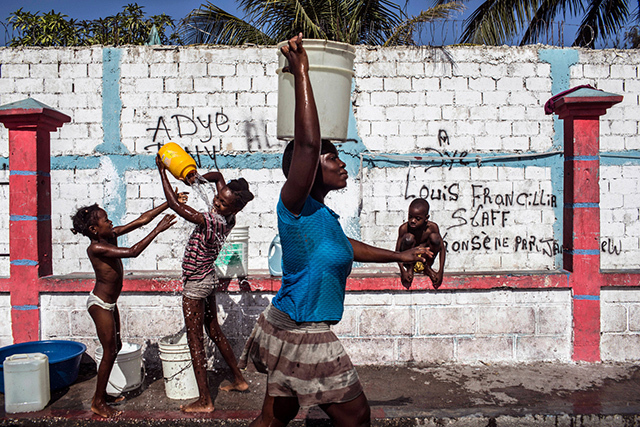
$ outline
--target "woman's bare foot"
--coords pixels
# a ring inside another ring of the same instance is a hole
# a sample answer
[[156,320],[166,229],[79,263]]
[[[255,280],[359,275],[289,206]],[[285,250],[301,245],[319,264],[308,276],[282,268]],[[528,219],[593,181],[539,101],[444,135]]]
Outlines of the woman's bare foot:
[[107,418],[111,418],[116,417],[122,413],[121,411],[118,411],[111,407],[105,402],[97,401],[95,399],[92,401],[91,408],[92,412],[102,417]]
[[249,386],[247,382],[243,380],[237,380],[225,386],[220,386],[220,390],[229,392],[230,391],[236,391],[243,392],[248,390]]
[[213,412],[215,408],[214,407],[212,402],[210,401],[207,402],[205,399],[199,399],[187,405],[183,405],[179,408],[185,413],[198,412]]

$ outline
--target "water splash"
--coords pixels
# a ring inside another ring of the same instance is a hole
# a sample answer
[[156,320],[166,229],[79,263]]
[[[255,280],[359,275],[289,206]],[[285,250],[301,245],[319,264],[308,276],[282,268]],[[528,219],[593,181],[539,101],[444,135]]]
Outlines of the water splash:
[[[216,187],[210,182],[196,172],[195,175],[195,179],[191,186],[193,190],[205,203],[209,212],[213,211],[213,198],[216,194]],[[213,193],[211,199],[209,199],[209,192]]]

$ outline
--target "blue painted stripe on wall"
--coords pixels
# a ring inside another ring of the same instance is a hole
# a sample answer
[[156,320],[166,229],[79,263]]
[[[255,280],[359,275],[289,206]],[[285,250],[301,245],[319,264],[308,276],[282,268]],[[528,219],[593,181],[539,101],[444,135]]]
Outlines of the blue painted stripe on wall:
[[598,156],[572,156],[568,157],[565,157],[565,161],[597,161],[601,158]]
[[11,170],[10,172],[10,176],[36,176],[50,177],[50,173],[43,172],[39,171],[29,171]]
[[[248,153],[228,155],[222,154],[216,154],[216,160],[220,168],[257,170],[262,169],[281,169],[281,152],[275,153]],[[98,169],[102,156],[63,155],[51,157],[51,170],[83,170]],[[127,171],[138,170],[155,169],[155,153],[149,154],[109,155],[113,159],[118,159],[127,165]],[[529,166],[533,163],[542,167],[553,167],[557,162],[553,155],[547,157],[532,158],[527,161],[520,160],[516,161],[512,160],[494,161],[489,162],[480,156],[482,165],[517,167]],[[365,158],[363,162],[367,167],[392,168],[407,167],[408,162],[399,160],[377,159],[375,161]],[[605,157],[603,152],[600,157],[600,166],[609,166],[638,164],[640,158],[630,157]],[[207,157],[201,156],[201,169],[211,169],[215,168],[213,160]],[[453,167],[468,167],[472,165],[476,166],[475,154],[469,153],[469,161],[462,164],[458,162],[454,163]],[[339,148],[340,155],[356,157],[359,152],[344,153],[343,143]],[[8,158],[0,156],[0,170],[5,163],[8,169]],[[420,156],[430,161],[424,153],[407,153],[406,156]],[[439,157],[433,156],[433,162],[440,162]],[[628,152],[630,156],[637,155],[632,152]]]
[[33,310],[37,310],[40,308],[36,305],[15,305],[17,306],[12,306],[12,309],[22,311]]
[[10,215],[10,221],[47,221],[51,220],[51,216],[49,215],[34,216],[20,215]]
[[563,205],[564,208],[569,209],[592,208],[597,208],[599,207],[599,203],[568,203]]
[[102,111],[103,143],[96,147],[97,152],[105,154],[125,154],[130,151],[121,143],[120,126],[122,103],[120,96],[120,66],[122,51],[117,48],[104,48],[102,52],[103,53],[102,99]]
[[[579,62],[579,51],[572,49],[540,49],[538,55],[540,60],[549,64],[550,68],[551,88],[552,94],[556,94],[570,87],[570,75],[571,67]],[[551,173],[552,193],[557,196],[557,200],[562,200],[562,195],[564,191],[564,162],[559,160],[551,166]],[[553,127],[554,131],[553,140],[551,151],[564,151],[564,127],[563,122],[554,113],[553,118]],[[563,232],[563,217],[561,205],[559,203],[554,210],[556,220],[553,225],[553,234],[560,239]],[[562,265],[562,253],[557,253],[554,260],[555,265]]]
[[594,295],[575,295],[574,294],[573,299],[578,300],[587,300],[598,301],[600,300],[600,296]]
[[583,249],[575,249],[571,250],[567,249],[564,249],[564,252],[568,254],[575,255],[599,255],[600,251],[596,249],[589,250]]
[[34,266],[38,265],[38,262],[33,260],[23,259],[19,260],[15,260],[11,261],[10,262],[11,265],[22,266]]

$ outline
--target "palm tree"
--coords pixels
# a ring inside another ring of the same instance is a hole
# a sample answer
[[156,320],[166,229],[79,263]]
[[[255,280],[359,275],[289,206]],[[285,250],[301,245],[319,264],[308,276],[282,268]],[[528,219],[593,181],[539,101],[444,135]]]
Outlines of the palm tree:
[[[498,45],[510,42],[521,33],[520,45],[535,43],[542,40],[543,36],[551,30],[554,18],[564,19],[565,14],[582,18],[573,43],[574,46],[593,47],[597,40],[604,39],[620,30],[631,16],[630,7],[631,0],[485,0],[470,16],[465,22],[465,28],[461,39],[463,43]],[[640,7],[640,0],[635,5]]]
[[412,17],[407,16],[397,4],[390,0],[240,0],[240,5],[247,18],[241,19],[224,11],[210,2],[193,11],[182,21],[178,31],[184,44],[198,44],[203,43],[214,44],[237,45],[249,43],[268,45],[272,45],[301,32],[308,38],[324,39],[354,44],[385,45],[401,45],[414,44],[413,34],[424,23],[450,17],[453,12],[462,10],[462,4],[456,1],[440,1],[437,6]]

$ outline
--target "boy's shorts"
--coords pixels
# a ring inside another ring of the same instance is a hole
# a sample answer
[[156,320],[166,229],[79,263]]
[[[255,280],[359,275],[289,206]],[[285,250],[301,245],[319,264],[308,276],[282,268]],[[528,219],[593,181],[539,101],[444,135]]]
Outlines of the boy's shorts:
[[210,296],[215,290],[218,284],[217,278],[215,277],[214,272],[210,273],[202,279],[198,280],[188,280],[184,281],[183,288],[183,296],[188,298],[197,300],[200,299],[204,299]]

